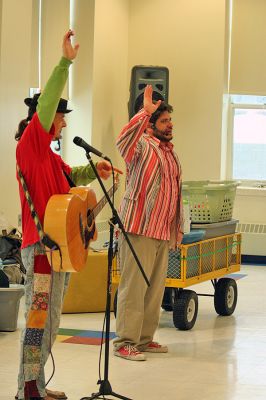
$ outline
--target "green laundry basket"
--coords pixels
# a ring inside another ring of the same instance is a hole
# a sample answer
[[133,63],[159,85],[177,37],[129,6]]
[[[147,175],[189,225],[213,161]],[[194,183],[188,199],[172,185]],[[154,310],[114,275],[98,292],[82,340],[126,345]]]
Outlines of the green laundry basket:
[[190,208],[190,217],[192,223],[213,223],[227,221],[232,219],[233,209],[236,192],[236,188],[239,184],[239,182],[226,180],[222,181],[211,181],[208,180],[204,181],[184,181],[182,187],[182,194],[184,199],[188,200]]

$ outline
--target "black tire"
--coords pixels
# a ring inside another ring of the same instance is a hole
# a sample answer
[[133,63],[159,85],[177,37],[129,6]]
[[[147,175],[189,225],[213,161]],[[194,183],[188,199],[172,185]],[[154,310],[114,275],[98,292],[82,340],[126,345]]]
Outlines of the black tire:
[[215,288],[214,299],[214,306],[217,313],[218,314],[223,316],[227,316],[231,315],[234,311],[237,303],[238,292],[237,291],[237,285],[234,279],[228,278],[222,278],[217,281]]
[[165,288],[164,294],[161,306],[165,311],[173,311],[173,307],[178,291],[178,289],[172,288],[168,287],[170,288]]
[[175,327],[180,330],[188,330],[192,329],[196,321],[198,312],[198,297],[195,291],[189,290],[181,290],[179,294],[175,301],[173,309],[173,322]]
[[116,292],[114,296],[113,304],[114,314],[114,315],[116,319],[117,311],[117,304],[118,290],[116,290]]

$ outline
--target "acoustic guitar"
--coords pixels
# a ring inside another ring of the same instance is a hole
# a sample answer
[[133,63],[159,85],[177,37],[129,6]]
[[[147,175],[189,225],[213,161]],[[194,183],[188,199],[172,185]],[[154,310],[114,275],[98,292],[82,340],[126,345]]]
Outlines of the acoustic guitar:
[[[79,186],[71,188],[68,194],[60,194],[51,196],[46,207],[44,221],[44,231],[52,240],[58,244],[60,250],[54,250],[48,259],[53,270],[59,272],[79,272],[85,267],[87,259],[89,243],[97,239],[97,232],[95,224],[95,218],[107,202],[107,198],[104,197],[97,203],[95,192],[88,187]],[[115,184],[108,192],[110,198],[118,186],[118,180],[116,176]]]

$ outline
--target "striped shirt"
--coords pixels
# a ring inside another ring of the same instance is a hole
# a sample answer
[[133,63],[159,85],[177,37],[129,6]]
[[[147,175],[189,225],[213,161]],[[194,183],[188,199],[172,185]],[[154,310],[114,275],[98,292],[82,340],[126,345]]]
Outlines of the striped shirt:
[[170,227],[176,213],[177,203],[176,199],[178,198],[178,186],[177,182],[178,176],[178,169],[177,164],[173,155],[173,145],[170,143],[165,143],[161,142],[159,146],[161,152],[163,163],[163,174],[161,182],[161,187],[153,209],[151,215],[149,225],[145,234],[146,236],[164,240],[170,240]]
[[118,148],[127,165],[127,187],[120,208],[120,216],[127,232],[146,236],[162,240],[170,240],[171,234],[174,230],[174,239],[176,244],[178,234],[180,230],[180,225],[181,209],[180,205],[181,199],[181,168],[177,157],[173,150],[173,145],[170,143],[164,143],[154,137],[144,133],[149,121],[150,115],[143,110],[134,116],[122,131],[118,138],[117,143]]

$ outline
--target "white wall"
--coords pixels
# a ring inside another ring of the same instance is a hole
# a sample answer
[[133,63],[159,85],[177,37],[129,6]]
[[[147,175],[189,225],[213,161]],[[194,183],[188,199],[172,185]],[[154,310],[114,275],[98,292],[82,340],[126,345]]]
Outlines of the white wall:
[[[124,170],[124,163],[117,150],[115,144],[115,140],[119,133],[122,127],[128,119],[125,107],[128,84],[127,80],[128,64],[128,0],[115,0],[111,2],[108,0],[97,0],[95,4],[94,56],[93,73],[93,99],[92,142],[93,146],[97,148],[110,157],[114,165]],[[124,189],[124,176],[120,178],[121,184],[116,197],[118,201]],[[107,206],[103,212],[101,218],[111,212]]]
[[265,0],[233,0],[233,11],[232,15],[233,19],[232,32],[232,54],[231,71],[230,92],[237,94],[248,94],[265,96],[266,92],[266,78],[265,71],[266,67],[265,48],[265,44],[266,26],[265,22],[266,10],[266,4]]
[[96,147],[101,148],[104,153],[110,155],[114,163],[118,163],[122,161],[115,148],[115,139],[122,127],[122,125],[127,119],[127,113],[124,106],[127,93],[128,49],[128,1],[122,0],[116,0],[111,2],[107,0],[97,0],[95,10],[95,29],[94,33],[95,43],[93,73],[93,129],[92,142]]
[[140,65],[150,65],[165,66],[169,68],[169,101],[174,107],[173,117],[175,138],[174,143],[182,164],[184,179],[219,179],[221,172],[221,131],[224,70],[226,15],[225,1],[202,0],[169,0],[165,2],[158,0],[135,0],[130,2],[129,66]]
[[[63,154],[66,161],[73,165],[79,165],[87,162],[81,148],[77,150],[72,142],[73,136],[81,136],[110,155],[115,165],[123,167],[123,162],[119,156],[114,144],[115,138],[127,117],[123,107],[126,97],[127,79],[128,7],[128,0],[97,0],[97,7],[94,6],[94,1],[74,0],[72,25],[76,31],[76,40],[80,42],[80,54],[71,68],[72,81],[71,104],[75,111],[67,116],[69,128],[65,132],[63,144]],[[1,195],[0,210],[8,219],[12,225],[16,226],[20,208],[17,182],[15,176],[15,152],[16,144],[14,136],[19,121],[27,116],[27,109],[22,100],[28,96],[30,86],[36,86],[38,75],[36,60],[32,58],[32,49],[36,47],[36,41],[31,41],[37,37],[31,33],[36,27],[36,19],[32,18],[36,4],[36,0],[1,0],[0,24],[0,81],[1,85],[0,100],[0,155],[2,168],[1,179],[2,197]],[[62,35],[69,26],[69,0],[56,1],[48,0],[43,3],[41,87],[43,87],[53,67],[60,57]],[[64,96],[69,95],[65,89]],[[31,78],[34,71],[34,79]]]
[[[124,169],[124,164],[116,149],[115,139],[127,119],[127,114],[124,107],[127,93],[127,78],[128,66],[127,62],[128,40],[128,0],[99,0],[95,1],[75,0],[73,12],[73,26],[80,44],[80,51],[78,57],[73,66],[70,88],[71,100],[74,110],[68,118],[68,128],[64,138],[64,151],[65,159],[72,165],[80,165],[86,163],[85,152],[80,148],[75,148],[72,142],[74,136],[79,136],[110,157],[114,165]],[[104,195],[96,181],[91,185],[95,190],[99,199]],[[101,219],[109,216],[110,211],[107,205],[101,215]],[[120,186],[120,196],[123,188],[123,182]],[[94,161],[98,161],[97,157],[93,157]]]
[[17,220],[20,209],[16,179],[15,154],[16,143],[14,139],[14,135],[19,121],[27,116],[27,107],[23,104],[23,99],[28,96],[28,90],[30,86],[31,79],[30,74],[31,57],[32,19],[32,0],[24,0],[23,2],[15,0],[2,0],[2,7],[0,27],[0,53],[1,55],[0,62],[0,150],[1,170],[0,185],[1,189],[0,210],[8,219],[11,224],[17,226]]
[[93,113],[92,109],[93,85],[94,35],[94,27],[95,1],[75,0],[71,11],[71,26],[75,32],[75,40],[80,46],[78,55],[70,69],[69,89],[70,101],[70,107],[74,111],[68,115],[67,120],[68,127],[65,131],[63,141],[63,157],[67,160],[70,165],[81,165],[87,162],[85,154],[81,148],[77,147],[73,144],[73,138],[78,135],[91,144],[92,130],[92,117]]
[[[70,15],[70,5],[69,0],[46,0],[42,2],[42,18],[41,41],[41,83],[41,88],[43,89],[54,67],[58,62],[62,54],[61,47],[62,49],[62,38],[69,27]],[[67,92],[68,85],[66,85],[62,97],[68,98],[68,90]]]

